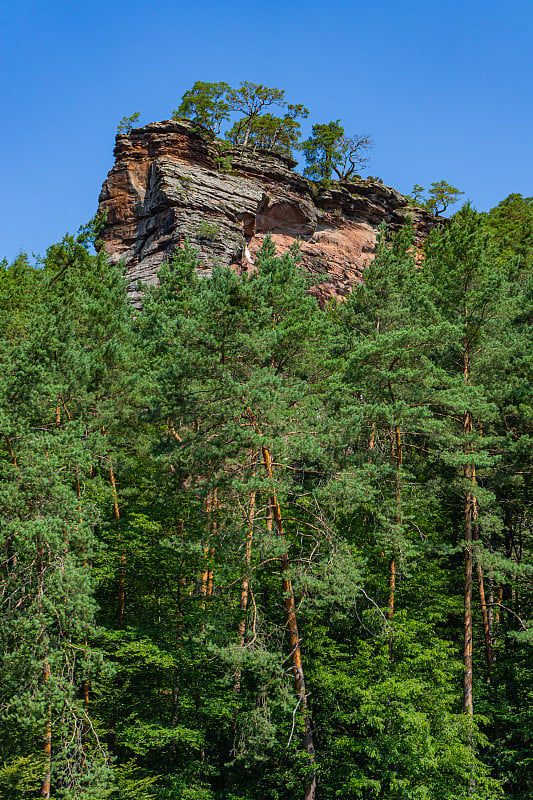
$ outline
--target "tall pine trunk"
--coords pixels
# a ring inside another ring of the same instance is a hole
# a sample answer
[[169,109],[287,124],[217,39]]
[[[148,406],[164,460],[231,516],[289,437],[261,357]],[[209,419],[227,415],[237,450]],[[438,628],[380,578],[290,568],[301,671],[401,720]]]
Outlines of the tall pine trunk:
[[[395,491],[395,521],[399,529],[402,522],[402,497],[401,474],[403,459],[403,452],[400,427],[397,423],[394,428],[394,454],[396,462]],[[390,562],[389,579],[389,592],[386,616],[389,622],[393,622],[396,593],[397,569],[397,548],[394,543],[393,552]]]
[[[465,567],[464,578],[464,649],[463,653],[464,669],[464,709],[469,715],[473,715],[473,632],[472,609],[473,526],[476,508],[475,503],[475,498],[472,492],[475,484],[475,465],[471,462],[464,465],[465,488],[464,493],[464,563]],[[472,443],[471,439],[473,430],[472,417],[470,411],[466,410],[463,417],[463,432],[465,439],[465,451],[468,455],[472,455]],[[470,358],[468,341],[465,335],[463,355],[463,374],[465,387],[470,383]]]
[[[484,642],[488,673],[487,678],[487,683],[491,683],[492,678],[493,666],[492,628],[488,605],[486,599],[483,570],[479,559],[479,555],[476,554],[476,569],[483,625]],[[476,542],[480,540],[479,531],[479,527],[477,523],[477,504],[476,502],[474,512],[476,521],[473,527],[473,540]]]
[[204,552],[205,568],[202,570],[201,581],[202,609],[205,613],[206,607],[206,600],[212,597],[213,592],[214,572],[211,565],[211,562],[214,555],[214,548],[212,545],[212,539],[216,536],[217,526],[217,522],[213,512],[217,510],[217,491],[215,487],[208,495],[206,499],[207,527],[207,539],[204,548]]
[[[254,527],[256,494],[255,490],[252,490],[249,495],[248,514],[248,529],[245,547],[245,571],[241,586],[240,609],[241,614],[238,627],[238,635],[239,647],[242,653],[245,644],[246,634],[246,614],[248,606],[250,586],[249,575],[251,560]],[[234,691],[239,692],[240,690],[242,671],[240,664],[236,671],[234,686]],[[252,460],[255,464],[256,453],[252,452]],[[255,465],[252,474],[255,477]]]
[[[41,635],[44,646],[42,673],[44,696],[44,729],[42,741],[43,771],[40,792],[40,798],[50,798],[51,782],[52,738],[52,713],[49,682],[51,675],[49,656],[49,638],[46,623],[43,616]],[[37,560],[39,580],[38,593],[38,604],[40,615],[44,614],[45,579],[44,544],[37,538]]]
[[[117,598],[117,618],[120,629],[124,627],[125,595],[125,583],[126,561],[126,555],[123,551],[120,555],[120,562]],[[118,502],[118,497],[112,461],[109,456],[109,477],[112,488],[113,500],[113,515],[116,522],[120,521],[120,514]]]
[[[44,770],[40,794],[41,798],[50,798],[51,784],[51,769],[52,747],[52,718],[50,701],[47,700],[45,715],[45,729],[43,739],[43,750]],[[45,655],[43,667],[43,681],[45,688],[49,682],[50,676],[50,668],[47,655]]]
[[[120,629],[124,628],[125,591],[126,553],[121,552],[120,557],[119,578],[117,592],[117,622]],[[113,517],[117,523],[120,519],[120,514],[117,489],[112,460],[109,451],[107,455],[108,461],[108,471],[110,482],[112,488],[113,510]],[[116,710],[113,710],[109,723],[107,738],[109,748],[113,753],[116,741],[116,727],[117,719]],[[101,431],[103,437],[107,435],[105,428],[102,424]],[[114,680],[115,686],[118,686],[117,679]]]
[[464,561],[465,565],[464,586],[464,708],[467,713],[473,714],[473,635],[472,612],[472,566],[473,560],[472,543],[473,495],[466,491],[464,513],[465,517],[464,528],[465,537],[464,546]]
[[[286,549],[281,558],[282,584],[291,652],[291,662],[296,691],[302,710],[302,715],[304,726],[303,744],[308,757],[309,771],[304,794],[304,800],[316,800],[317,778],[316,759],[311,720],[301,655],[300,640],[297,622],[295,601],[290,574],[290,561]],[[285,546],[285,539],[281,509],[277,500],[275,489],[273,487],[270,502],[273,517],[279,537]],[[262,446],[263,463],[268,477],[273,479],[271,455],[267,447]]]

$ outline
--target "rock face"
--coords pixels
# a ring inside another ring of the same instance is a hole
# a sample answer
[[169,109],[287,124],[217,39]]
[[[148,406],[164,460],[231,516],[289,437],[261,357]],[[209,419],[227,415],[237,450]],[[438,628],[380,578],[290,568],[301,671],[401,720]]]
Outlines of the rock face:
[[329,276],[314,291],[323,300],[331,296],[345,296],[374,255],[377,227],[384,221],[392,230],[400,228],[409,213],[413,218],[417,235],[421,240],[436,223],[436,219],[423,209],[410,207],[406,198],[393,189],[370,179],[334,185],[329,191],[318,192],[312,183],[293,171],[295,161],[277,154],[236,149],[221,154],[216,145],[203,139],[187,120],[153,123],[116,138],[115,164],[103,185],[98,210],[107,213],[107,220],[101,236],[106,250],[114,261],[124,260],[132,301],[139,302],[138,280],[148,284],[156,283],[159,264],[187,239],[199,249],[200,272],[209,276],[214,264],[228,265],[240,271],[253,270],[253,262],[266,234],[270,234],[280,254],[299,241],[304,267],[312,273]]

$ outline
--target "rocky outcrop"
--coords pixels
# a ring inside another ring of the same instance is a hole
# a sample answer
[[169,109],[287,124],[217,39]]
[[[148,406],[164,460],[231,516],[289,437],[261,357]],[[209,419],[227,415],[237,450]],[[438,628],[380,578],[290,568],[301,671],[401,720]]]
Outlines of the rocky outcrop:
[[329,278],[315,289],[322,298],[346,295],[375,253],[376,228],[384,221],[391,229],[398,229],[411,213],[418,237],[423,238],[436,222],[434,217],[422,209],[409,206],[406,198],[393,189],[373,180],[361,180],[335,185],[329,191],[318,192],[313,184],[294,171],[295,162],[286,157],[270,153],[236,149],[221,153],[216,144],[205,140],[187,120],[154,123],[116,137],[115,164],[104,183],[100,197],[99,212],[106,212],[106,221],[101,237],[106,250],[114,262],[123,259],[129,281],[129,291],[134,302],[139,300],[138,281],[149,284],[157,282],[157,271],[162,261],[187,239],[198,248],[201,273],[208,275],[216,263],[250,271],[265,234],[270,234],[280,254],[299,241],[304,268]]

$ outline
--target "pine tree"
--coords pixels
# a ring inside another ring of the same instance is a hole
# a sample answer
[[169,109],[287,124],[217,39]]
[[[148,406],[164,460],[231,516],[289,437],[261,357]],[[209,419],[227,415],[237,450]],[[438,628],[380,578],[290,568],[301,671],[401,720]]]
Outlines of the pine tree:
[[[314,797],[316,782],[312,729],[306,691],[289,552],[295,513],[305,525],[305,508],[290,511],[291,522],[285,521],[283,507],[290,494],[294,505],[295,480],[285,466],[318,455],[309,424],[320,395],[320,371],[317,353],[326,319],[307,292],[309,282],[296,268],[291,254],[278,259],[268,239],[260,256],[258,272],[249,278],[215,268],[211,282],[200,281],[195,275],[193,258],[188,248],[176,254],[174,261],[162,272],[160,287],[148,298],[141,326],[146,342],[150,331],[158,334],[148,346],[159,374],[158,415],[165,423],[166,457],[172,465],[172,481],[185,501],[187,493],[205,508],[205,524],[200,549],[206,562],[200,579],[199,638],[213,632],[210,620],[220,613],[219,599],[229,583],[240,587],[233,604],[233,622],[228,622],[230,638],[240,643],[229,646],[217,622],[222,656],[236,662],[233,683],[237,685],[242,719],[254,685],[260,687],[266,665],[270,669],[279,655],[268,651],[266,631],[258,636],[258,614],[267,619],[272,610],[258,606],[265,582],[274,591],[274,576],[265,565],[279,563],[282,575],[276,591],[275,617],[283,607],[290,638],[289,650],[296,693],[294,712],[302,715],[308,764],[306,797]],[[244,554],[244,563],[229,553],[233,541]],[[305,460],[295,474],[306,475]],[[251,502],[255,508],[253,520],[250,515]],[[281,701],[273,697],[273,710]]]
[[[368,269],[365,284],[355,289],[347,304],[334,312],[343,333],[339,343],[347,363],[338,396],[335,419],[343,425],[345,485],[341,508],[344,525],[364,554],[371,554],[370,573],[365,596],[377,590],[382,601],[381,623],[373,622],[377,642],[367,642],[377,667],[377,649],[380,638],[389,644],[381,649],[381,657],[388,651],[388,661],[361,685],[383,686],[389,706],[401,684],[396,684],[415,656],[417,638],[428,634],[436,644],[440,638],[433,625],[446,622],[438,613],[438,603],[449,615],[449,604],[427,594],[428,585],[440,592],[450,588],[441,580],[435,550],[447,548],[442,527],[445,510],[442,480],[427,462],[426,452],[442,443],[445,430],[437,405],[447,381],[440,357],[444,343],[454,338],[455,328],[436,303],[432,282],[415,263],[411,230],[407,227],[390,242],[383,235],[376,259]],[[413,661],[413,691],[420,691],[419,700],[406,705],[404,717],[395,715],[397,725],[383,721],[383,730],[395,730],[384,752],[379,751],[382,736],[373,737],[370,750],[376,758],[376,772],[356,768],[356,756],[345,767],[346,792],[382,791],[382,796],[408,796],[417,780],[433,796],[462,795],[474,775],[479,795],[491,797],[498,793],[494,782],[486,779],[487,769],[473,757],[471,748],[477,736],[475,726],[457,716],[454,699],[457,662],[448,650],[447,676],[437,689],[421,688],[419,672]],[[402,752],[413,741],[412,714],[415,708],[428,738],[443,755],[415,768],[417,779],[398,770],[402,756],[395,756],[395,775],[388,778],[388,755],[397,745]],[[456,753],[461,752],[453,779],[447,773],[446,748],[435,744],[443,734],[421,699],[427,696],[433,705],[442,703],[438,724],[446,717],[454,728]],[[356,667],[346,679],[349,697],[358,705]],[[427,669],[439,671],[438,647],[448,648],[443,640],[434,651],[435,660],[427,653]],[[375,582],[384,561],[389,567],[388,588],[384,592],[384,581]],[[424,596],[423,610],[419,608],[413,589],[418,585]],[[382,720],[378,706],[365,706],[366,713]],[[353,727],[354,745],[363,737],[360,731]],[[331,742],[335,741],[335,727],[329,720]],[[356,654],[362,643],[353,643]]]
[[2,689],[4,721],[12,732],[7,748],[18,742],[17,754],[35,758],[42,767],[41,796],[90,797],[112,783],[108,755],[100,732],[91,717],[89,685],[92,677],[97,675],[101,657],[89,642],[94,634],[94,605],[91,567],[97,551],[95,532],[98,514],[90,488],[95,460],[100,452],[101,425],[110,413],[97,405],[116,404],[121,341],[128,314],[123,282],[117,269],[109,267],[102,256],[91,256],[84,245],[94,229],[87,229],[49,249],[40,269],[31,269],[22,258],[2,273],[2,354],[3,366],[1,427],[4,443],[2,498],[4,553],[2,646],[6,665]]

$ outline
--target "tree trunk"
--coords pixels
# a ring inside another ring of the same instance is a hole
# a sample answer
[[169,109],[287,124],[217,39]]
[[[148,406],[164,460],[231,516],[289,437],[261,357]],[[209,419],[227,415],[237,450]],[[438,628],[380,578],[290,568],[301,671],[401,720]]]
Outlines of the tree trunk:
[[[78,525],[82,525],[82,518],[81,514],[82,510],[81,499],[81,488],[79,474],[79,466],[77,463],[74,468],[75,480],[75,488],[78,505],[77,507],[79,516],[78,521]],[[90,683],[88,679],[84,678],[81,684],[81,694],[84,711],[88,711],[90,695]],[[85,722],[83,732],[83,742],[86,743],[87,737],[87,726]],[[83,642],[85,648],[88,644],[87,637],[85,635]],[[83,650],[83,659],[86,660],[87,656],[87,651]],[[84,557],[84,566],[87,565],[86,557]]]
[[497,589],[497,594],[496,592],[497,599],[496,604],[494,610],[494,626],[498,625],[500,621],[500,614],[501,606],[503,599],[503,585],[500,584]]
[[[464,709],[469,715],[473,715],[473,636],[472,603],[473,529],[474,520],[477,524],[477,506],[473,491],[476,482],[475,473],[475,465],[471,462],[464,465],[465,488],[464,493],[464,561],[465,565],[464,588],[464,650],[463,654],[464,668]],[[465,388],[470,381],[470,359],[469,344],[466,332],[466,327],[468,320],[468,309],[465,308],[464,316],[465,324],[465,333],[463,353],[463,376]],[[463,432],[465,439],[465,453],[473,455],[473,446],[471,439],[473,428],[473,423],[471,414],[469,410],[465,410],[463,417]]]
[[244,149],[247,146],[251,130],[252,122],[255,115],[255,113],[248,118],[244,137],[243,143],[242,145]]
[[464,709],[469,714],[473,714],[473,675],[472,660],[473,650],[472,601],[472,532],[473,496],[467,491],[465,498],[465,539],[464,550],[465,568],[464,591]]
[[389,593],[387,605],[386,618],[389,622],[393,622],[396,585],[396,577],[397,571],[396,557],[393,555],[390,561],[389,584]]
[[[40,793],[40,798],[50,798],[51,784],[51,767],[52,745],[52,729],[51,708],[48,700],[46,712],[45,730],[43,740],[43,748],[44,770]],[[43,681],[46,687],[50,678],[50,668],[47,655],[45,655],[43,670]]]
[[[125,553],[121,553],[120,558],[119,576],[117,594],[117,621],[120,629],[124,628],[125,594],[125,575],[127,559]],[[120,521],[120,514],[118,502],[118,496],[112,461],[109,452],[107,455],[109,465],[108,470],[112,490],[113,504],[113,515],[116,522]],[[111,752],[114,752],[116,737],[116,724],[117,720],[116,711],[112,712],[107,735],[107,741]],[[106,430],[102,424],[101,431],[103,436],[106,436]],[[117,687],[117,678],[114,683]]]
[[213,512],[217,507],[217,491],[216,488],[206,497],[206,511],[208,516],[207,525],[208,537],[204,549],[204,558],[206,562],[206,566],[201,575],[201,584],[202,608],[205,612],[206,606],[206,599],[211,597],[213,592],[213,587],[214,573],[212,568],[209,563],[214,555],[214,547],[211,546],[211,540],[216,534],[217,524],[216,520],[213,516]]
[[[291,662],[296,691],[301,705],[304,728],[303,744],[309,758],[309,772],[304,795],[304,800],[315,800],[317,785],[316,759],[311,720],[309,709],[301,654],[299,633],[297,624],[295,600],[290,573],[290,563],[287,551],[285,551],[281,558],[282,585],[285,601],[286,616],[291,650]],[[281,510],[273,487],[270,503],[275,524],[279,536],[285,545],[285,540]],[[273,476],[271,458],[268,448],[262,446],[263,461],[267,475],[271,480]]]
[[249,504],[249,528],[246,541],[245,560],[245,568],[246,572],[241,585],[241,597],[240,608],[242,616],[239,625],[239,637],[240,647],[244,646],[244,641],[246,625],[245,614],[247,610],[249,595],[249,569],[251,561],[251,557],[253,537],[253,531],[255,503],[255,491],[250,493]]
[[[472,489],[475,484],[475,465],[467,462],[464,467],[464,475],[466,484],[464,498],[464,560],[465,566],[464,589],[464,650],[463,654],[464,668],[464,709],[468,714],[473,715],[473,632],[472,607],[473,525],[475,512],[477,521],[477,508],[475,498],[472,493]],[[472,455],[472,444],[468,440],[472,433],[473,427],[471,413],[466,409],[463,418],[463,432],[467,441],[465,445],[465,452]],[[465,386],[469,384],[470,374],[470,364],[468,346],[465,339],[465,348],[463,354],[463,374]]]
[[[291,662],[296,691],[302,708],[302,716],[304,724],[303,744],[308,757],[309,770],[304,793],[304,800],[315,800],[317,788],[317,779],[316,756],[314,744],[312,726],[301,655],[300,641],[297,623],[295,599],[290,574],[290,562],[286,548],[281,558],[282,584],[291,652]],[[277,500],[275,489],[272,482],[270,509],[279,537],[285,546],[285,539],[281,509]],[[273,482],[272,462],[270,452],[266,446],[262,444],[261,449],[265,470],[268,478]],[[251,409],[247,407],[247,413],[254,430],[260,437],[261,433]]]
[[9,455],[10,456],[12,465],[16,468],[18,468],[17,460],[15,455],[10,437],[5,433],[4,436],[6,443]]
[[[125,577],[127,560],[126,555],[123,551],[120,556],[120,562],[117,598],[117,617],[119,628],[123,629],[124,625],[125,595]],[[109,458],[109,475],[113,493],[113,511],[114,519],[118,522],[120,519],[120,515],[118,503],[118,497],[113,467],[111,460]]]
[[375,432],[376,426],[374,421],[371,426],[371,432],[369,442],[369,450],[373,450],[374,449],[375,441]]
[[[483,572],[479,557],[476,557],[476,568],[481,609],[482,613],[484,639],[488,673],[486,682],[490,685],[492,676],[493,666],[492,634],[488,607],[486,601]],[[477,523],[477,503],[474,501],[474,509],[475,523],[473,527],[473,541],[479,541],[479,527]]]
[[[403,460],[403,452],[400,426],[396,424],[394,430],[394,453],[396,461],[396,475],[395,490],[396,512],[396,524],[399,528],[402,522],[402,513],[401,472]],[[397,548],[394,543],[393,554],[390,561],[389,584],[389,593],[386,616],[388,621],[392,622],[394,614],[397,572]],[[394,402],[394,397],[391,390],[391,394]]]
[[[241,614],[238,629],[239,648],[242,650],[245,644],[246,630],[246,613],[248,605],[249,595],[249,573],[251,558],[254,526],[255,508],[256,493],[254,489],[249,496],[248,519],[248,530],[246,542],[245,557],[245,573],[242,581],[241,588],[240,608]],[[240,665],[236,670],[234,690],[237,694],[240,690],[242,671]],[[255,452],[252,457],[255,461]],[[253,474],[255,476],[255,468]]]

